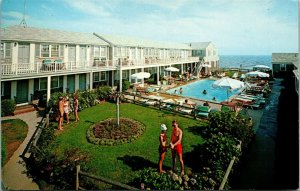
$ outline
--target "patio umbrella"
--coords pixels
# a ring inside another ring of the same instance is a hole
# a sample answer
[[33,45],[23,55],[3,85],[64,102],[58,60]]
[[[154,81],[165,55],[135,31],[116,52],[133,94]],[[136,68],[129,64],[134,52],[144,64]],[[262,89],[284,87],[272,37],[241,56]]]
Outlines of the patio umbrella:
[[170,72],[170,76],[171,76],[171,72],[179,72],[179,69],[175,67],[169,67],[164,69],[165,71],[169,71]]
[[140,79],[149,78],[150,77],[150,73],[144,72],[140,72],[138,73],[132,74],[131,77],[133,79]]
[[231,90],[240,89],[238,88],[243,88],[244,86],[244,82],[237,80],[227,77],[224,77],[220,79],[215,81],[212,85],[214,88],[226,88],[227,90],[227,99],[229,102],[228,97],[228,93],[229,89]]
[[138,73],[133,74],[132,73],[131,78],[136,80],[141,79],[142,80],[142,84],[144,84],[144,78],[149,78],[151,74],[146,72],[140,72]]
[[268,66],[264,65],[256,65],[252,68],[259,68],[268,69],[272,69]]
[[179,72],[179,69],[175,67],[169,67],[164,69],[166,70],[164,71],[175,72]]
[[260,77],[269,77],[269,74],[263,72],[257,71],[251,71],[253,72],[249,72],[245,74],[246,76],[257,77],[257,76]]

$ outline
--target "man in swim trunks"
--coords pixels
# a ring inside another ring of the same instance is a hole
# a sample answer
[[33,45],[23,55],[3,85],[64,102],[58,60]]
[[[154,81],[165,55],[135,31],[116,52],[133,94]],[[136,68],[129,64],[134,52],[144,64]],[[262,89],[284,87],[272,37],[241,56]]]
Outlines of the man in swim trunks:
[[178,126],[178,124],[176,120],[175,119],[172,123],[172,128],[173,126],[171,138],[171,143],[170,143],[172,151],[172,166],[173,172],[175,169],[176,157],[176,153],[177,154],[180,161],[181,167],[181,175],[185,174],[184,173],[184,163],[182,157],[182,131]]
[[166,172],[162,169],[163,161],[165,157],[165,155],[167,151],[167,139],[166,134],[167,128],[165,124],[161,124],[160,129],[161,127],[161,132],[159,138],[160,143],[159,148],[159,171],[160,173],[164,173]]
[[58,105],[59,118],[58,125],[58,130],[63,130],[62,124],[63,122],[64,110],[64,106],[63,97],[60,96],[59,98]]

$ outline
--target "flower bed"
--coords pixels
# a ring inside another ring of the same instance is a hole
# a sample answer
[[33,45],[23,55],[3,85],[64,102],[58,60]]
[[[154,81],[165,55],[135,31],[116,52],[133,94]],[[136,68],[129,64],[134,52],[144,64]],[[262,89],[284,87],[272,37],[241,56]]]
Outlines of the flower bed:
[[120,118],[120,123],[119,127],[117,127],[115,118],[110,118],[105,120],[91,126],[87,131],[87,138],[89,142],[94,144],[111,146],[118,145],[126,143],[129,143],[135,140],[143,134],[145,129],[145,125],[139,122],[132,119],[126,118]]

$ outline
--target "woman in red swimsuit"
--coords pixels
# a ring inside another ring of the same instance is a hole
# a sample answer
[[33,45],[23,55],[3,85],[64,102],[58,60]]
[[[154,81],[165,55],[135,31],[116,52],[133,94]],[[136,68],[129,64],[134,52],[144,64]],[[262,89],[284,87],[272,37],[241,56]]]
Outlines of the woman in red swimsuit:
[[162,169],[163,161],[165,157],[165,155],[167,151],[167,141],[166,132],[167,128],[165,124],[161,124],[161,133],[159,137],[160,144],[159,147],[159,172],[161,173],[165,173],[164,169],[163,171]]
[[177,154],[180,161],[181,167],[181,175],[185,174],[184,173],[184,163],[182,157],[182,143],[181,145],[182,139],[182,131],[178,126],[178,124],[176,120],[175,119],[172,123],[172,128],[173,126],[171,138],[171,143],[170,143],[172,151],[172,165],[173,171],[175,170],[176,158],[176,154]]

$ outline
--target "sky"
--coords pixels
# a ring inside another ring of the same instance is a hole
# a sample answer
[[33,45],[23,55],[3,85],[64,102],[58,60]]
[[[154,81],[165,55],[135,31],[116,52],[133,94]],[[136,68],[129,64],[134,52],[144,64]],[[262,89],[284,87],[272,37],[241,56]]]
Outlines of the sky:
[[134,37],[143,38],[156,41],[185,43],[194,42],[206,42],[211,41],[218,49],[220,55],[270,55],[275,52],[298,52],[299,41],[298,40],[299,26],[298,15],[298,0],[0,0],[1,4],[1,27],[6,27],[15,25],[19,25],[24,17],[28,27],[47,28],[68,31],[107,34],[111,34]]

